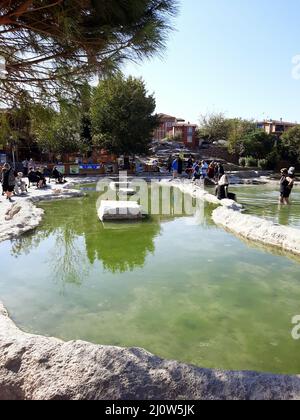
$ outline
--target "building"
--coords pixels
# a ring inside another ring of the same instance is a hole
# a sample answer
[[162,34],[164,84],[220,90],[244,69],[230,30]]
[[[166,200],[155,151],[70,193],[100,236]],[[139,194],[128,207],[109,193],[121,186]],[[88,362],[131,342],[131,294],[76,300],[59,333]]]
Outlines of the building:
[[282,119],[278,121],[274,120],[266,120],[262,122],[257,122],[257,127],[264,130],[267,134],[273,134],[279,137],[285,132],[289,129],[294,127],[298,125],[298,123],[297,122],[293,123],[289,122],[284,122]]
[[186,123],[184,119],[178,118],[165,114],[158,114],[160,120],[159,127],[155,130],[153,138],[156,141],[160,141],[167,138],[175,139],[185,144],[187,147],[194,148],[199,146],[199,140],[197,136],[197,124]]
[[193,149],[198,147],[199,145],[199,139],[197,134],[197,130],[198,126],[195,124],[191,124],[189,121],[188,123],[182,122],[178,122],[173,128],[173,132],[172,134],[173,138],[179,139],[181,141],[188,147]]
[[155,130],[153,140],[160,141],[170,136],[172,132],[174,126],[179,122],[183,122],[184,120],[165,114],[158,114],[159,120],[159,127]]

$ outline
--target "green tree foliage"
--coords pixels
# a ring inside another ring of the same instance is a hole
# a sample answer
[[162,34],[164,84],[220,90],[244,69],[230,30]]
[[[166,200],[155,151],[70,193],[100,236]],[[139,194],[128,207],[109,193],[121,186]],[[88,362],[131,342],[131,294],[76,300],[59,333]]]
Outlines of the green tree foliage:
[[6,144],[11,135],[12,132],[9,120],[9,117],[7,113],[1,113],[0,116],[0,144],[2,145]]
[[283,153],[294,163],[298,164],[300,161],[300,126],[296,126],[292,128],[291,128],[282,135],[282,141]]
[[92,149],[92,130],[90,117],[91,95],[92,87],[87,82],[79,87],[77,101],[67,100],[60,98],[59,107],[52,107],[39,104],[35,104],[31,105],[31,117],[32,131],[39,147],[44,153],[54,153],[58,154],[79,152],[84,153],[89,153]]
[[32,127],[38,146],[43,153],[53,153],[58,154],[80,152],[83,148],[83,142],[80,136],[80,113],[77,107],[65,104],[61,104],[60,110],[57,111],[52,108],[47,108],[40,105],[37,105],[32,108],[34,115],[32,122]]
[[23,98],[18,107],[16,106],[12,107],[12,108],[1,113],[0,118],[0,144],[6,144],[12,146],[12,144],[17,145],[22,143],[29,145],[32,141],[30,129],[30,114],[26,98]]
[[0,21],[0,55],[5,59],[7,75],[0,80],[0,99],[10,106],[18,100],[24,89],[35,99],[44,101],[47,97],[53,99],[57,93],[73,94],[77,92],[78,85],[96,75],[102,75],[112,72],[125,60],[130,59],[135,60],[151,56],[164,49],[166,38],[171,28],[171,18],[177,13],[177,0],[10,0],[1,0]]
[[147,153],[152,139],[153,130],[158,126],[158,118],[154,113],[156,105],[154,97],[147,94],[144,82],[140,79],[136,79],[132,77],[126,78],[119,73],[117,76],[101,82],[95,90],[93,96],[91,110],[91,118],[93,127],[95,144],[111,152],[119,155],[142,154]]
[[200,138],[206,139],[210,142],[218,141],[223,140],[227,140],[229,135],[230,129],[230,123],[223,113],[210,113],[206,114],[202,114],[200,117],[200,126],[198,134],[199,134]]
[[229,127],[228,142],[228,151],[231,153],[235,153],[241,156],[245,154],[244,140],[247,135],[252,133],[256,130],[256,126],[255,121],[236,118],[228,120]]
[[248,134],[242,139],[243,143],[244,153],[245,156],[251,156],[257,159],[263,159],[267,157],[271,153],[274,148],[276,144],[277,138],[272,135],[270,135],[265,132],[261,130],[257,130]]

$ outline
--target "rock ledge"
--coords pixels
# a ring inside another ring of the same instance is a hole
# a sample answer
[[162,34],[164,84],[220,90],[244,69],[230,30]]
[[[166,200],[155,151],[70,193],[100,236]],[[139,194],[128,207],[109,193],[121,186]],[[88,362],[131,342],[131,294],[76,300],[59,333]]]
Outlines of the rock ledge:
[[250,372],[225,372],[202,369],[172,361],[166,361],[152,355],[144,350],[136,348],[122,348],[99,346],[78,341],[65,343],[57,339],[26,334],[19,330],[9,318],[6,310],[0,302],[0,400],[157,400],[250,400],[296,400],[300,399],[300,377],[280,376]]

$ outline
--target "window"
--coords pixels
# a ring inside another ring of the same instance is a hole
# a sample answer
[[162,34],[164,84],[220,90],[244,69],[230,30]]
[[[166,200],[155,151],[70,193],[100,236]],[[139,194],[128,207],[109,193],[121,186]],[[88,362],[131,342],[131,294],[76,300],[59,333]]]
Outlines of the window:
[[284,132],[284,125],[276,125],[275,130],[277,132]]

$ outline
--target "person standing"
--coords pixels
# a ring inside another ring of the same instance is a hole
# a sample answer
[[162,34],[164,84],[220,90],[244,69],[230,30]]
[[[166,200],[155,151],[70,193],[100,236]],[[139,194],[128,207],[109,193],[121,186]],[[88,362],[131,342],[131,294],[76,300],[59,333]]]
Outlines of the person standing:
[[193,169],[193,182],[197,183],[197,181],[199,181],[201,177],[200,166],[199,162],[197,160],[193,166],[192,171]]
[[294,175],[289,174],[289,171],[285,168],[281,170],[280,189],[280,204],[283,205],[289,205],[290,203],[289,201],[290,195],[294,185]]
[[176,158],[173,162],[172,164],[173,178],[174,179],[178,177],[178,157],[176,157]]
[[6,196],[6,200],[7,199],[11,202],[13,202],[11,198],[15,187],[15,179],[14,172],[11,166],[7,163],[6,163],[3,168],[2,172],[2,176],[1,183],[2,181],[3,192]]
[[171,154],[168,159],[167,166],[168,172],[171,173],[172,169],[173,157]]
[[33,159],[31,158],[30,158],[28,166],[28,168],[33,168],[31,169],[35,170],[35,163]]
[[193,172],[193,167],[194,163],[192,155],[190,155],[190,159],[189,157],[187,164],[187,168],[186,172],[187,174],[189,179],[191,179]]
[[183,161],[181,157],[179,155],[178,160],[178,175],[181,176],[183,172]]
[[225,176],[225,171],[224,166],[220,163],[218,163],[218,176],[219,180],[221,179],[224,174]]
[[209,166],[207,174],[209,178],[213,180],[215,176],[215,166],[213,162],[211,162]]
[[22,163],[23,169],[23,175],[26,177],[28,174],[29,162],[26,158]]
[[202,163],[201,170],[201,176],[203,180],[205,180],[207,176],[208,169],[208,165],[207,162],[203,161]]

